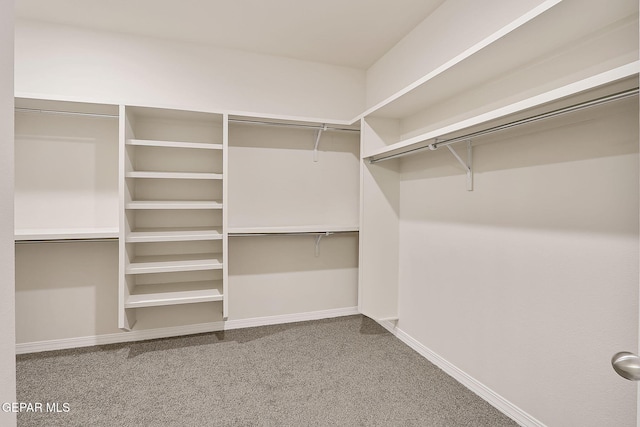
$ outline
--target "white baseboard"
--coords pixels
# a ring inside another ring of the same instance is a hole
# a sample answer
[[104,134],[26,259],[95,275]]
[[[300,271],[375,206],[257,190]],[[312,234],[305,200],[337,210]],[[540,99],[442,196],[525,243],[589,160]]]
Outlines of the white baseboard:
[[486,386],[428,348],[400,329],[396,327],[395,322],[390,321],[378,322],[383,327],[391,332],[399,339],[439,368],[506,415],[522,426],[527,427],[547,427],[543,423]]
[[225,322],[224,327],[225,330],[237,329],[261,326],[291,323],[305,321],[325,319],[359,314],[357,307],[349,307],[343,308],[326,310],[311,312],[264,317],[244,319],[232,320]]
[[16,354],[23,354],[83,347],[129,342],[171,337],[226,330],[297,322],[354,315],[359,313],[356,306],[337,309],[264,317],[215,322],[174,327],[132,331],[109,334],[42,341],[37,342],[21,343],[16,345]]

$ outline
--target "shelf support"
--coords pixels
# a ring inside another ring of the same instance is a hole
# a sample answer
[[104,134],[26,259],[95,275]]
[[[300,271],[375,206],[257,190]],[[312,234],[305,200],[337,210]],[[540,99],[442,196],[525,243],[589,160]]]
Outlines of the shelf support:
[[472,161],[473,149],[471,140],[467,140],[467,158],[466,163],[450,144],[445,146],[458,161],[462,165],[466,172],[467,191],[473,191],[473,174]]
[[323,131],[325,131],[328,129],[326,124],[323,124],[321,128],[319,128],[317,132],[316,139],[313,152],[313,160],[314,162],[318,162],[318,149],[321,136]]
[[317,235],[315,241],[315,257],[319,257],[320,253],[320,242],[322,238],[322,237],[331,235],[333,233],[327,232],[325,232]]

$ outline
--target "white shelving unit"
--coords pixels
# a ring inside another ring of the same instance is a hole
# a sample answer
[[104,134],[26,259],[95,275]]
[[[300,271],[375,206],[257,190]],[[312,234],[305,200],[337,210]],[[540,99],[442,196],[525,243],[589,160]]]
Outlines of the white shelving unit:
[[[450,146],[460,165],[460,173],[467,173],[467,189],[473,189],[473,145],[488,142],[488,136],[470,137],[500,128],[532,121],[594,101],[637,93],[639,70],[637,43],[638,20],[637,5],[632,2],[618,3],[612,8],[609,4],[593,2],[588,17],[583,12],[583,3],[575,1],[547,1],[514,20],[461,53],[365,111],[361,116],[362,140],[362,155],[360,239],[360,273],[359,308],[362,313],[379,320],[392,320],[398,318],[398,283],[400,274],[397,256],[401,246],[401,236],[399,232],[402,171],[405,157],[429,148],[436,149],[439,143],[449,140],[462,142],[466,137],[469,147],[466,153],[455,153],[455,146]],[[525,126],[543,126],[538,123]]]
[[120,314],[119,327],[129,331],[136,322],[136,309],[198,303],[222,302],[222,318],[227,317],[227,245],[225,197],[226,141],[222,115],[148,108],[126,107],[121,108],[121,217]]
[[16,173],[15,196],[15,241],[29,241],[109,239],[118,237],[118,183],[117,168],[118,106],[109,105],[20,98],[15,101],[16,110],[15,123],[15,157]]
[[366,152],[364,157],[370,159],[390,156],[424,146],[438,139],[446,139],[455,137],[461,133],[471,133],[480,129],[498,125],[511,120],[515,120],[531,115],[541,114],[591,99],[637,88],[638,84],[637,76],[640,69],[640,61],[634,62],[564,86],[460,121],[434,130],[430,131]]
[[312,312],[318,310],[353,308],[357,304],[359,163],[360,158],[359,129],[355,126],[269,118],[233,116],[229,124],[229,233],[230,285],[232,289],[232,317],[237,318],[277,316],[282,313]]

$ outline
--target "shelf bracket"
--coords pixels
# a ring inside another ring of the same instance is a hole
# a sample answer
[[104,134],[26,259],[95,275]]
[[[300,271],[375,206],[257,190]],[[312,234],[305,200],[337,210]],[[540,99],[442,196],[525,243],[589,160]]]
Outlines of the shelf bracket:
[[333,233],[327,232],[325,232],[317,235],[315,241],[315,257],[319,257],[320,253],[320,242],[322,238],[322,237],[331,235]]
[[473,191],[473,176],[472,159],[473,149],[471,140],[467,140],[467,158],[466,162],[462,159],[451,145],[446,145],[446,149],[447,147],[451,153],[465,169],[466,173],[467,191]]
[[323,124],[321,128],[319,128],[317,132],[316,139],[313,152],[313,160],[314,162],[318,162],[318,149],[321,136],[323,131],[325,131],[328,129],[326,124]]

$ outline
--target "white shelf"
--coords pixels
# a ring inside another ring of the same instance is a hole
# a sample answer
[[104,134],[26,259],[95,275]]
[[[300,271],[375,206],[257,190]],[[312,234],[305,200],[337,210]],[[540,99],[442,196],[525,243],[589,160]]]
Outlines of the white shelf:
[[281,234],[312,233],[339,232],[358,232],[360,228],[356,225],[350,226],[318,225],[312,225],[308,226],[293,226],[271,227],[233,227],[229,229],[229,235],[238,234]]
[[138,146],[163,147],[172,148],[206,149],[211,150],[223,150],[223,144],[204,143],[196,142],[166,141],[156,140],[128,139],[126,143],[127,145]]
[[219,228],[200,229],[185,228],[181,229],[141,229],[128,233],[125,239],[127,243],[169,242],[178,241],[219,240],[223,238],[222,230]]
[[185,209],[191,209],[195,210],[200,209],[223,209],[223,204],[218,201],[132,201],[125,204],[125,208],[133,210],[162,210]]
[[[609,36],[608,30],[614,29],[613,23],[630,18],[634,12],[633,3],[615,9],[608,7],[606,3],[595,5],[590,14],[584,15],[582,2],[564,2],[560,0],[545,0],[539,5],[409,85],[365,111],[360,117],[406,118],[453,97],[516,72],[549,62],[569,58],[573,53],[570,49],[581,48],[580,41],[593,40],[593,52],[595,61],[603,65],[612,59],[607,52],[613,49],[595,46],[604,35]],[[557,63],[558,74],[545,75],[544,82],[550,82],[570,72],[587,77],[590,70],[586,67],[579,68],[580,61],[575,60],[576,68],[568,70],[566,63]],[[535,37],[536,44],[529,42]]]
[[222,254],[190,254],[188,255],[171,255],[149,256],[143,256],[135,258],[125,269],[125,274],[138,274],[153,273],[176,272],[214,270],[223,269]]
[[[222,301],[225,295],[221,292],[222,286],[221,281],[212,281],[210,282],[203,282],[154,285],[136,286],[135,291],[136,293],[128,297],[125,303],[125,308],[136,308],[173,305],[196,303]],[[168,291],[165,289],[173,289]]]
[[198,173],[176,172],[162,172],[140,171],[132,171],[125,174],[125,178],[135,178],[158,179],[183,179],[206,180],[222,180],[224,175],[217,173]]
[[15,241],[35,241],[58,240],[72,240],[95,239],[113,239],[119,237],[119,233],[117,228],[93,228],[89,229],[85,228],[80,229],[21,229],[15,230],[14,235]]
[[633,80],[640,70],[640,60],[626,65],[564,86],[529,98],[470,118],[441,128],[430,131],[364,154],[362,158],[368,158],[394,154],[409,150],[427,141],[467,129],[487,124],[497,120],[540,107],[547,106],[549,111],[553,109],[553,103],[557,101],[566,100],[574,96],[611,85],[617,82],[625,83],[628,79],[626,86],[637,86],[637,81]]

